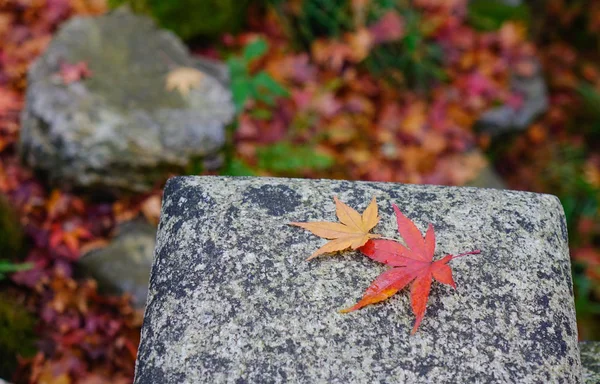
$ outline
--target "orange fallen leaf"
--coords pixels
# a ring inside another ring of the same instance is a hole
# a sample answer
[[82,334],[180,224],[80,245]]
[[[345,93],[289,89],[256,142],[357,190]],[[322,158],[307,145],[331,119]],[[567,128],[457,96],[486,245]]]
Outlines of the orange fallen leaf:
[[170,91],[177,89],[183,96],[187,96],[191,89],[195,88],[199,85],[205,75],[200,71],[194,68],[188,67],[180,67],[171,71],[167,74],[166,81],[166,90]]
[[368,233],[369,231],[377,225],[379,219],[376,201],[374,196],[369,205],[361,215],[358,212],[334,197],[336,205],[336,213],[341,223],[325,222],[292,222],[290,225],[298,226],[308,230],[320,237],[331,240],[312,254],[308,259],[312,259],[322,254],[345,250],[349,248],[356,249],[362,246],[370,239],[380,237],[380,235]]

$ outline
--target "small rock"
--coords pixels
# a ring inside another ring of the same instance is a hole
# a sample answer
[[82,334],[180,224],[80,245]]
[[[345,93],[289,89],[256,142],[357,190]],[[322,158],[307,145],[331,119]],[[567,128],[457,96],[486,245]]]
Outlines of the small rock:
[[504,181],[493,168],[492,166],[488,164],[482,169],[476,177],[467,184],[467,186],[482,188],[507,189],[507,187]]
[[140,218],[120,225],[117,230],[117,235],[108,246],[102,249],[93,251],[83,256],[79,261],[78,270],[85,275],[95,278],[98,282],[100,292],[118,295],[128,293],[132,295],[134,308],[143,309],[145,305],[148,288],[148,283],[155,244],[156,228]]
[[511,86],[513,91],[523,97],[523,103],[518,107],[507,105],[493,108],[483,113],[476,124],[476,129],[493,137],[513,131],[518,131],[526,129],[536,118],[547,110],[549,105],[548,94],[540,63],[535,59],[530,59],[531,69],[534,75],[528,76],[519,75],[516,71],[512,73]]
[[[80,187],[109,192],[131,191],[138,192],[148,191],[171,173],[182,172],[193,159],[214,158],[225,142],[225,127],[234,118],[234,109],[228,85],[227,67],[217,62],[192,57],[182,42],[171,32],[158,29],[148,17],[133,15],[123,8],[101,17],[75,17],[62,26],[43,55],[29,69],[26,102],[21,121],[20,150],[24,162],[47,177],[50,182],[64,188]],[[186,95],[164,89],[167,74],[179,67],[194,67],[203,72],[202,81]],[[59,73],[66,64],[75,65],[85,63],[87,71],[85,76],[66,84]]]

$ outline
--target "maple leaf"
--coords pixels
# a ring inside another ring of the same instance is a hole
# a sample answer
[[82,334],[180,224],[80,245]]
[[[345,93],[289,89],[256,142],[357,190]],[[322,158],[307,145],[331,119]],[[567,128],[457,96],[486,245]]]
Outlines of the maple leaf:
[[74,64],[66,63],[61,63],[59,73],[62,79],[63,83],[67,85],[89,77],[93,74],[92,73],[88,66],[87,62],[82,61]]
[[176,89],[184,96],[187,96],[191,89],[195,88],[199,85],[205,75],[200,71],[194,68],[188,67],[180,67],[170,71],[167,75],[166,80],[166,84],[165,88],[169,91]]
[[369,31],[372,37],[373,43],[378,44],[398,40],[404,35],[404,21],[396,11],[389,11],[374,24],[369,26]]
[[480,254],[479,250],[469,252],[458,255],[447,255],[438,261],[432,261],[435,249],[435,234],[433,225],[429,224],[424,239],[419,230],[412,221],[402,214],[397,206],[393,204],[397,219],[398,231],[405,242],[406,246],[392,240],[381,239],[368,241],[360,250],[363,254],[374,260],[395,267],[384,272],[373,281],[366,291],[362,299],[355,305],[340,312],[345,313],[359,309],[367,305],[379,302],[388,298],[411,283],[411,306],[416,319],[411,335],[416,332],[424,316],[432,279],[456,288],[451,269],[448,262],[455,258],[471,254]]
[[89,230],[73,222],[69,222],[62,224],[58,223],[51,225],[51,233],[49,237],[49,246],[52,248],[57,248],[63,244],[69,252],[69,255],[75,259],[80,255],[80,247],[82,240],[91,239],[92,235]]
[[317,236],[331,240],[312,254],[307,260],[312,259],[322,254],[340,251],[350,248],[357,249],[364,245],[369,239],[381,237],[379,235],[368,232],[377,225],[379,219],[376,201],[374,196],[369,205],[361,215],[358,212],[334,197],[336,208],[336,213],[341,223],[325,222],[292,222],[290,225],[298,226],[308,230]]

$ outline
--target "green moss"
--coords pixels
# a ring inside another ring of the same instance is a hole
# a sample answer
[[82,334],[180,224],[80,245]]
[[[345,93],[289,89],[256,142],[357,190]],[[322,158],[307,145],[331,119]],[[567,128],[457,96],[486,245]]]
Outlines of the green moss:
[[35,319],[23,306],[7,294],[0,294],[0,377],[7,378],[11,377],[17,367],[17,356],[26,357],[31,357],[36,353],[35,342],[35,335],[33,329],[35,325]]

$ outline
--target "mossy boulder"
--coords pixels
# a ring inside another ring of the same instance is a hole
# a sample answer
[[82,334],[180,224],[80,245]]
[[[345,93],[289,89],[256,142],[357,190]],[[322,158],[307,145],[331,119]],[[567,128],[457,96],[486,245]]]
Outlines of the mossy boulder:
[[0,377],[10,379],[17,367],[17,356],[26,357],[31,357],[36,353],[35,342],[36,338],[34,333],[35,319],[25,307],[10,295],[3,292],[0,296]]
[[174,32],[183,39],[188,39],[200,36],[213,37],[224,33],[237,31],[244,22],[248,0],[178,0],[174,1],[154,0],[110,0],[109,4],[114,7],[127,4],[136,12],[147,14],[153,17],[159,25]]
[[[23,161],[51,184],[62,189],[79,189],[97,195],[150,191],[172,174],[183,173],[194,161],[218,158],[226,140],[225,127],[233,121],[235,109],[229,87],[221,82],[224,70],[220,63],[199,64],[179,38],[171,32],[158,28],[150,18],[133,14],[124,8],[99,17],[76,17],[63,24],[44,53],[29,68],[26,101],[21,117],[20,154]],[[166,88],[167,78],[172,71],[181,67],[197,68],[202,74],[201,82],[186,94]],[[58,76],[64,63],[76,64],[86,62],[92,75],[67,84]]]

